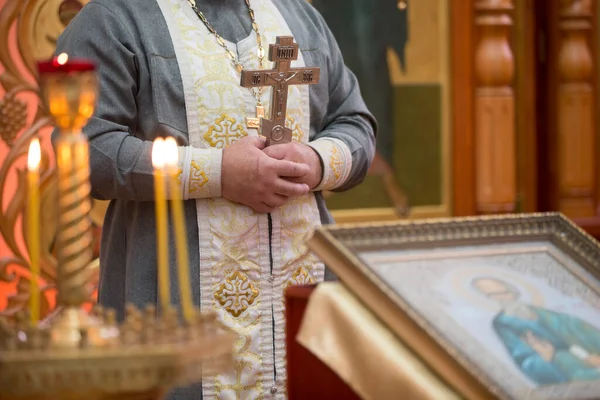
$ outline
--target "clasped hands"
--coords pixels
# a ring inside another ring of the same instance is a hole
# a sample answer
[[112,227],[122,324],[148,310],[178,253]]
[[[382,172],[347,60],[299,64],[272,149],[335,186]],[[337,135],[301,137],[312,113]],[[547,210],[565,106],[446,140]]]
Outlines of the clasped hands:
[[224,148],[223,152],[222,169],[222,196],[230,201],[248,206],[258,212],[267,213],[286,204],[290,198],[302,196],[308,193],[320,183],[322,176],[322,169],[319,155],[309,146],[296,142],[265,147],[265,139],[247,136]]
[[[534,333],[530,331],[526,331],[524,336],[522,337],[526,343],[530,345],[544,360],[550,362],[554,358],[556,350],[552,344],[548,341],[544,339],[537,337]],[[591,354],[586,356],[583,360],[588,366],[595,368],[600,368],[600,355]]]

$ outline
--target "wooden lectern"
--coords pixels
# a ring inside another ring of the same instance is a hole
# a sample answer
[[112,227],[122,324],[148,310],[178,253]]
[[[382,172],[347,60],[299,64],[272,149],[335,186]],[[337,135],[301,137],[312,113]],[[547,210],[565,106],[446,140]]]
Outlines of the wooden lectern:
[[288,394],[289,400],[321,400],[341,399],[348,400],[360,400],[360,397],[327,366],[295,340],[299,331],[307,304],[315,286],[293,286],[288,288],[285,295],[286,303],[287,360],[288,382]]

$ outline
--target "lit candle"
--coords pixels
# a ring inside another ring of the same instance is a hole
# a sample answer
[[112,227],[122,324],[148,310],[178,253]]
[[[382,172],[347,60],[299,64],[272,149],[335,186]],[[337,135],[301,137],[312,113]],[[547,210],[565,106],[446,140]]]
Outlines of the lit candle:
[[179,282],[182,308],[184,317],[188,322],[192,321],[194,314],[194,306],[192,300],[189,271],[189,265],[186,230],[180,184],[178,178],[179,171],[178,162],[178,147],[174,138],[170,137],[165,140],[165,161],[171,207],[173,218]]
[[38,72],[42,75],[47,74],[51,74],[60,72],[64,73],[79,72],[87,72],[95,70],[95,64],[91,61],[86,59],[70,58],[65,52],[49,60],[38,62]]
[[152,162],[154,169],[155,202],[156,224],[156,235],[157,243],[156,247],[158,274],[158,286],[160,303],[164,311],[170,307],[170,284],[169,271],[168,248],[168,224],[165,179],[165,144],[163,138],[157,138],[153,144],[152,155]]
[[90,60],[86,59],[69,57],[65,52],[49,60],[38,62],[37,66],[40,79],[40,84],[42,91],[42,97],[46,99],[46,105],[50,114],[54,117],[56,126],[64,130],[68,128],[72,130],[80,130],[93,114],[96,98],[96,87],[95,64]]
[[29,195],[28,210],[28,238],[30,258],[31,280],[31,289],[29,306],[30,310],[30,321],[33,326],[39,321],[40,303],[40,294],[38,281],[40,273],[40,205],[39,182],[39,166],[41,158],[41,152],[39,140],[35,137],[30,143],[27,163],[28,171],[28,191]]

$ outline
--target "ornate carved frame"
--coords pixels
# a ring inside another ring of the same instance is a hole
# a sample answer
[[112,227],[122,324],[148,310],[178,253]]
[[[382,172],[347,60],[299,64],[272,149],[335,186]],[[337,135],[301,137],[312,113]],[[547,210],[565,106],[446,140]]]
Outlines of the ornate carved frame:
[[[400,273],[394,278],[382,278],[363,256],[362,252],[395,252],[392,256],[386,253],[384,257],[415,261],[427,256],[430,264],[449,256],[447,250],[433,257],[432,252],[461,247],[462,257],[479,257],[487,251],[498,257],[512,257],[507,249],[486,250],[484,246],[536,244],[512,250],[513,254],[530,255],[534,252],[546,252],[561,260],[560,265],[586,286],[586,294],[594,298],[594,304],[600,304],[600,244],[560,213],[472,217],[411,222],[407,221],[382,224],[364,224],[324,227],[317,231],[307,244],[340,278],[351,291],[435,372],[455,388],[461,396],[471,399],[497,398],[504,399],[529,397],[565,400],[595,397],[600,387],[600,381],[580,382],[540,386],[534,392],[527,388],[515,397],[512,391],[518,388],[517,383],[489,371],[499,369],[496,362],[483,367],[484,362],[475,361],[448,339],[450,334],[437,319],[429,319],[407,300],[390,280],[403,278]],[[404,266],[406,261],[398,261],[398,266]],[[425,297],[434,295],[426,292]],[[563,264],[565,257],[570,259]]]
[[[56,210],[57,185],[55,177],[54,156],[50,142],[51,121],[40,100],[35,65],[38,60],[46,59],[52,56],[57,38],[65,27],[88,0],[0,0],[0,65],[3,69],[0,74],[0,138],[0,154],[3,158],[0,170],[0,231],[7,253],[0,254],[0,285],[17,290],[15,294],[8,294],[6,310],[0,310],[0,314],[12,315],[26,307],[29,296],[30,280],[27,235],[27,190],[25,160],[31,138],[39,137],[42,144],[42,163],[40,168],[41,216],[41,268],[42,292],[41,317],[46,316],[54,306],[56,271],[56,260],[53,247],[57,227]],[[105,204],[101,202],[95,202],[92,218],[99,234]],[[96,273],[98,264],[96,259],[93,264]]]

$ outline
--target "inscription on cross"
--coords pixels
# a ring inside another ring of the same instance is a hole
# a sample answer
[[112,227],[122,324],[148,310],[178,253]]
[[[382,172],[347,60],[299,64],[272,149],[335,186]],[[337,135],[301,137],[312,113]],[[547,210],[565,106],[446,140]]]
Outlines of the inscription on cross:
[[276,63],[273,70],[243,70],[241,76],[241,86],[247,88],[273,86],[270,110],[270,120],[261,115],[257,115],[259,121],[252,121],[248,119],[252,126],[259,128],[259,133],[267,138],[266,146],[292,142],[292,130],[285,126],[286,120],[288,89],[290,85],[315,84],[319,82],[320,76],[320,67],[291,68],[291,62],[298,59],[299,47],[291,36],[276,37],[276,43],[269,46],[269,61]]

